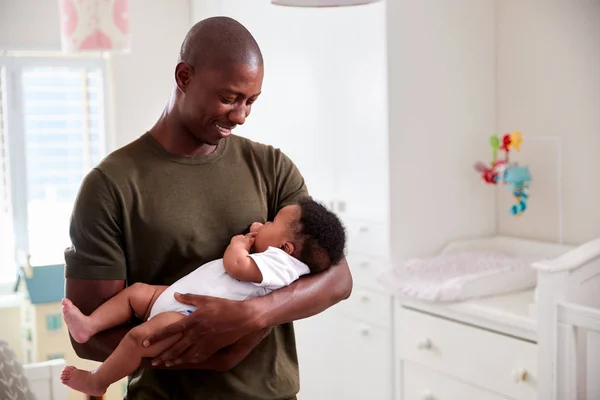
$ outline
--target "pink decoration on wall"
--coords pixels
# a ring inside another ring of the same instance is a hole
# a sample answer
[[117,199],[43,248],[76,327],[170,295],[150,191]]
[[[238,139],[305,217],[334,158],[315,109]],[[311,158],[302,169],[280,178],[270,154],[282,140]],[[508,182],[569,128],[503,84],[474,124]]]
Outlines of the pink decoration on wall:
[[71,0],[62,0],[61,7],[62,12],[61,17],[61,24],[66,35],[72,36],[74,32],[77,25],[77,11],[75,6]]
[[128,0],[59,0],[60,7],[61,37],[63,51],[68,52],[93,51],[128,51],[130,47],[130,28]]
[[128,0],[115,0],[113,11],[115,25],[120,29],[123,34],[129,34],[128,4]]
[[101,31],[97,30],[88,36],[83,40],[79,46],[80,50],[108,50],[112,49],[112,42],[110,38]]
[[335,7],[354,6],[367,4],[374,3],[381,0],[271,0],[271,3],[275,5],[291,6],[296,7]]

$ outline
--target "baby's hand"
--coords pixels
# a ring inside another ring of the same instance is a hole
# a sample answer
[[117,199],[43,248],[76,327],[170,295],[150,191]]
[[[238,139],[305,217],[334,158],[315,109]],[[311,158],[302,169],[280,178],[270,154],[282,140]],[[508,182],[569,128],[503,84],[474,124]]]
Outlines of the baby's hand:
[[250,229],[249,228],[250,233],[254,233],[258,232],[258,230],[264,226],[264,224],[259,222],[255,222],[251,224]]
[[242,245],[249,252],[251,248],[254,243],[255,237],[255,233],[250,233],[246,235],[238,235],[234,236],[231,240],[231,244],[235,244],[238,243]]

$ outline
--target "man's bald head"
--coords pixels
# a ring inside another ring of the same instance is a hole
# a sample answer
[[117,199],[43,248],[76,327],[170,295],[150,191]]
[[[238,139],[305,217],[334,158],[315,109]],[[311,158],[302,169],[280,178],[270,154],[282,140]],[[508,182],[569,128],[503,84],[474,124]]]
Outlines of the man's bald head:
[[251,33],[239,22],[229,17],[211,17],[195,24],[188,32],[182,44],[180,52],[180,61],[191,65],[197,68],[220,68],[232,65],[246,65],[254,67],[263,67],[263,61],[262,54],[258,45]]

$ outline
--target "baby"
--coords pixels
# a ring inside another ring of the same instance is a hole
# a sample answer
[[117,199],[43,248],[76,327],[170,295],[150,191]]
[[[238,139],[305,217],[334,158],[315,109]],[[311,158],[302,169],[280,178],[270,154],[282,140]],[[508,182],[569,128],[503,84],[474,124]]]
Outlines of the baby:
[[152,333],[185,317],[194,311],[195,307],[177,302],[174,298],[174,292],[187,293],[241,300],[261,296],[290,284],[303,275],[322,271],[339,262],[343,256],[346,238],[344,228],[337,216],[318,203],[310,199],[305,199],[296,204],[282,208],[273,221],[262,224],[255,221],[250,228],[250,234],[233,236],[223,258],[206,263],[170,286],[158,286],[136,283],[126,288],[100,306],[91,315],[86,316],[68,299],[63,299],[63,313],[66,324],[74,340],[83,344],[97,333],[128,322],[134,314],[146,322],[130,330],[110,356],[93,372],[76,369],[73,365],[64,368],[61,378],[63,383],[74,389],[92,396],[101,396],[111,384],[134,372],[140,365],[143,358],[157,356],[180,338],[176,335],[146,348],[142,346],[142,341]]

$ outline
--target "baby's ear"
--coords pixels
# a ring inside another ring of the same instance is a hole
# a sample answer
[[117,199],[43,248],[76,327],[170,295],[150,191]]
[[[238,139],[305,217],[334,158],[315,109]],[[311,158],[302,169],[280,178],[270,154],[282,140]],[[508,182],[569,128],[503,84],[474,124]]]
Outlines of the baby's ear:
[[288,255],[292,255],[294,253],[295,247],[293,243],[289,241],[287,241],[279,247],[281,249],[287,253]]

